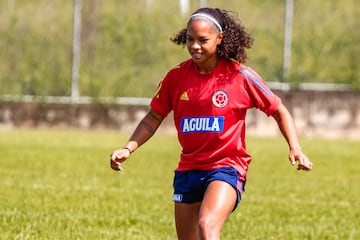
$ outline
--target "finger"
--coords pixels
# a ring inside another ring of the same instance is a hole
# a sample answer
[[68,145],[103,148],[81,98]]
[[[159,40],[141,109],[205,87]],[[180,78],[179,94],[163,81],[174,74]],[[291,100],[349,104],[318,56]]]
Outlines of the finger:
[[311,170],[313,166],[312,162],[306,157],[305,157],[304,161],[304,165],[306,168],[306,170]]
[[110,161],[110,167],[113,168],[117,165],[116,162],[114,162],[111,158]]
[[110,166],[113,170],[118,171],[122,171],[123,170],[121,166],[121,163],[117,162],[110,161]]
[[110,157],[111,160],[114,161],[117,159],[118,152],[116,151],[112,153]]
[[301,165],[298,165],[297,171],[298,170],[306,170],[304,171],[308,170],[305,166]]
[[118,171],[122,171],[123,170],[121,166],[121,163],[117,162],[117,169]]
[[310,161],[306,164],[306,167],[309,172],[312,168],[313,166],[313,165]]
[[298,170],[302,170],[309,171],[312,169],[312,164],[311,162],[307,162],[305,163],[300,165],[299,163],[298,168]]
[[292,165],[295,165],[296,163],[295,157],[292,153],[289,157],[289,159]]
[[123,154],[122,154],[118,151],[116,151],[112,154],[111,159],[116,162],[122,160],[123,158]]

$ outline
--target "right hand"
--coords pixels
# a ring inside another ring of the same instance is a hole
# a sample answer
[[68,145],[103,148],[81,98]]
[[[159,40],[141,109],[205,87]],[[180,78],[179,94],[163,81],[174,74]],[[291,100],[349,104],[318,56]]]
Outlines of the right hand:
[[122,170],[121,169],[120,164],[126,160],[126,159],[130,157],[130,152],[128,149],[124,148],[120,149],[119,149],[112,152],[110,156],[110,166],[113,170],[118,171]]
[[302,152],[300,148],[290,149],[289,159],[292,165],[295,165],[297,161],[298,163],[297,170],[300,170],[309,171],[313,168],[313,164],[306,155]]

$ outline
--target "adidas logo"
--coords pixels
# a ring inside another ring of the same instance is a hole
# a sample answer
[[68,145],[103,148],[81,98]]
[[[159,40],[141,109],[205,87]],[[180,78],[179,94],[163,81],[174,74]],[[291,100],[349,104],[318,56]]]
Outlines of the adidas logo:
[[188,94],[187,96],[187,92],[183,92],[181,96],[180,95],[180,100],[184,100],[188,101],[189,99]]

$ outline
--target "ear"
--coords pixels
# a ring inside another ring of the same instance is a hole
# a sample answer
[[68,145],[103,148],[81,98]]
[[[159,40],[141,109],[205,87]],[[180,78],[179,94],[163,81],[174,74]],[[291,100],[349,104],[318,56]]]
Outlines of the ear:
[[220,45],[224,36],[224,32],[220,32],[217,37],[217,45]]

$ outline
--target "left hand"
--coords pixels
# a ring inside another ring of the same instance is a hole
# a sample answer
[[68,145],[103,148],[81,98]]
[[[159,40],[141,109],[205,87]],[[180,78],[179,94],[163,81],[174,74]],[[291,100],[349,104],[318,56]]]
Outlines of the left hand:
[[117,171],[121,171],[122,170],[121,165],[121,163],[125,161],[126,159],[130,157],[130,150],[125,148],[124,148],[113,151],[110,155],[110,166],[113,170]]
[[292,149],[290,150],[289,159],[292,165],[295,165],[297,161],[298,163],[297,170],[301,170],[308,171],[312,170],[313,164],[309,159],[301,150],[296,148],[297,149]]

